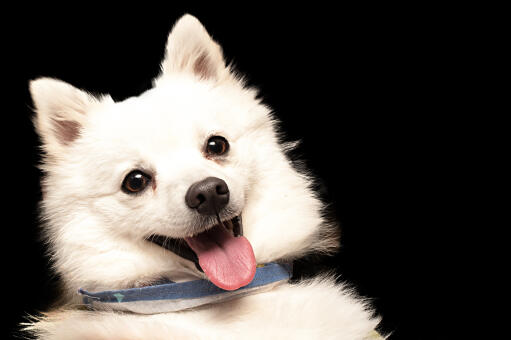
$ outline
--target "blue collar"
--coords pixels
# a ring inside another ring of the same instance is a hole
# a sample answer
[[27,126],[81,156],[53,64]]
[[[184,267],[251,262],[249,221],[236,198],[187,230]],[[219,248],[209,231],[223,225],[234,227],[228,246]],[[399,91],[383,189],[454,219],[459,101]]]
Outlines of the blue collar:
[[202,305],[224,301],[270,289],[281,283],[288,281],[292,274],[292,265],[288,264],[270,263],[258,266],[254,279],[250,284],[233,291],[227,291],[219,288],[207,280],[196,280],[177,283],[173,282],[146,287],[96,292],[89,292],[79,288],[78,293],[82,295],[84,303],[95,309],[108,309],[128,311],[145,314],[150,314],[177,311],[197,307]]

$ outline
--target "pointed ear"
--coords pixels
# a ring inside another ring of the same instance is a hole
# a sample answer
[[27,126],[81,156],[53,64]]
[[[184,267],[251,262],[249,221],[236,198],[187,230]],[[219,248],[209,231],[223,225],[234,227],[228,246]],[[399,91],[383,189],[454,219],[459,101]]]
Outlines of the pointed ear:
[[30,82],[30,91],[35,108],[36,114],[34,121],[37,132],[42,139],[44,148],[49,155],[56,155],[76,140],[80,135],[81,130],[85,123],[87,111],[99,100],[86,93],[62,81],[49,78],[39,78]]
[[186,72],[194,75],[201,79],[216,80],[220,80],[227,76],[229,72],[225,64],[221,48],[209,35],[203,25],[193,16],[186,14],[177,21],[169,35],[167,43],[165,59],[162,63],[163,77],[170,74]]

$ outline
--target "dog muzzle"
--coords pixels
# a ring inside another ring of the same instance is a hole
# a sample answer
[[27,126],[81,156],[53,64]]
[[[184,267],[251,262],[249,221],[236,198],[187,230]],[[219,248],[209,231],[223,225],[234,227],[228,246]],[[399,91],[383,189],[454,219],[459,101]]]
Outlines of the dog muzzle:
[[235,290],[225,290],[218,287],[209,281],[201,279],[177,283],[173,282],[146,287],[96,292],[89,292],[80,288],[77,292],[83,296],[83,303],[94,309],[127,311],[142,314],[151,314],[180,311],[208,304],[223,302],[236,298],[269,290],[280,284],[288,281],[292,275],[292,264],[287,264],[270,263],[258,266],[253,280],[247,285]]

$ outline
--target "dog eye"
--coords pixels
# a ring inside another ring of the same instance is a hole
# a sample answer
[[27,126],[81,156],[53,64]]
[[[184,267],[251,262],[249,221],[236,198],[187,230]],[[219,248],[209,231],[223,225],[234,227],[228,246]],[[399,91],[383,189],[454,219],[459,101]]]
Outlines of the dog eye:
[[222,155],[226,153],[229,149],[229,144],[227,140],[223,137],[221,136],[213,136],[208,139],[206,147],[206,153],[209,155]]
[[151,177],[139,170],[134,170],[129,173],[124,179],[122,184],[122,188],[124,192],[130,194],[134,194],[140,192],[146,188],[151,181]]

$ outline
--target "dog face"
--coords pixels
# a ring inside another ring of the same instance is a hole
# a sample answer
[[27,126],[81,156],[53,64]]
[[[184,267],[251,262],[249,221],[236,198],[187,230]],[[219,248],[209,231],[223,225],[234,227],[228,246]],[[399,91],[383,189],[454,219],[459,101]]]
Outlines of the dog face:
[[177,22],[169,36],[161,75],[154,81],[155,87],[137,97],[116,103],[108,96],[97,98],[56,79],[43,78],[31,82],[30,89],[36,109],[35,126],[41,138],[45,154],[42,167],[44,171],[42,211],[45,231],[56,270],[61,274],[69,288],[88,287],[117,288],[141,277],[158,276],[172,277],[173,273],[184,268],[192,275],[203,275],[186,261],[160,249],[147,240],[155,235],[186,241],[208,230],[214,225],[240,217],[243,222],[243,235],[251,245],[256,263],[262,263],[296,256],[313,249],[326,251],[337,247],[337,238],[326,236],[329,231],[321,216],[321,204],[310,189],[310,180],[292,168],[277,137],[275,121],[267,107],[258,100],[256,91],[245,87],[241,81],[225,64],[220,48],[209,36],[197,19],[187,14]]
[[[223,179],[228,185],[230,196],[227,206],[220,211],[222,219],[239,214],[244,208],[248,186],[253,176],[251,171],[253,162],[262,161],[262,156],[270,141],[264,135],[273,130],[264,107],[255,102],[249,93],[245,94],[242,89],[234,98],[240,102],[233,105],[232,100],[225,100],[225,90],[207,84],[179,78],[135,98],[119,103],[100,103],[97,108],[87,112],[87,119],[79,138],[70,145],[64,147],[60,156],[66,167],[57,166],[55,170],[65,172],[68,176],[57,179],[62,195],[76,194],[97,218],[113,232],[132,237],[148,236],[152,234],[159,234],[182,239],[198,232],[212,222],[210,216],[203,216],[186,205],[185,198],[187,191],[192,184],[211,176]],[[128,175],[133,172],[139,172],[147,177],[143,189],[130,192],[123,183],[128,184]],[[208,142],[216,139],[224,140],[229,150],[223,154],[208,153]]]

